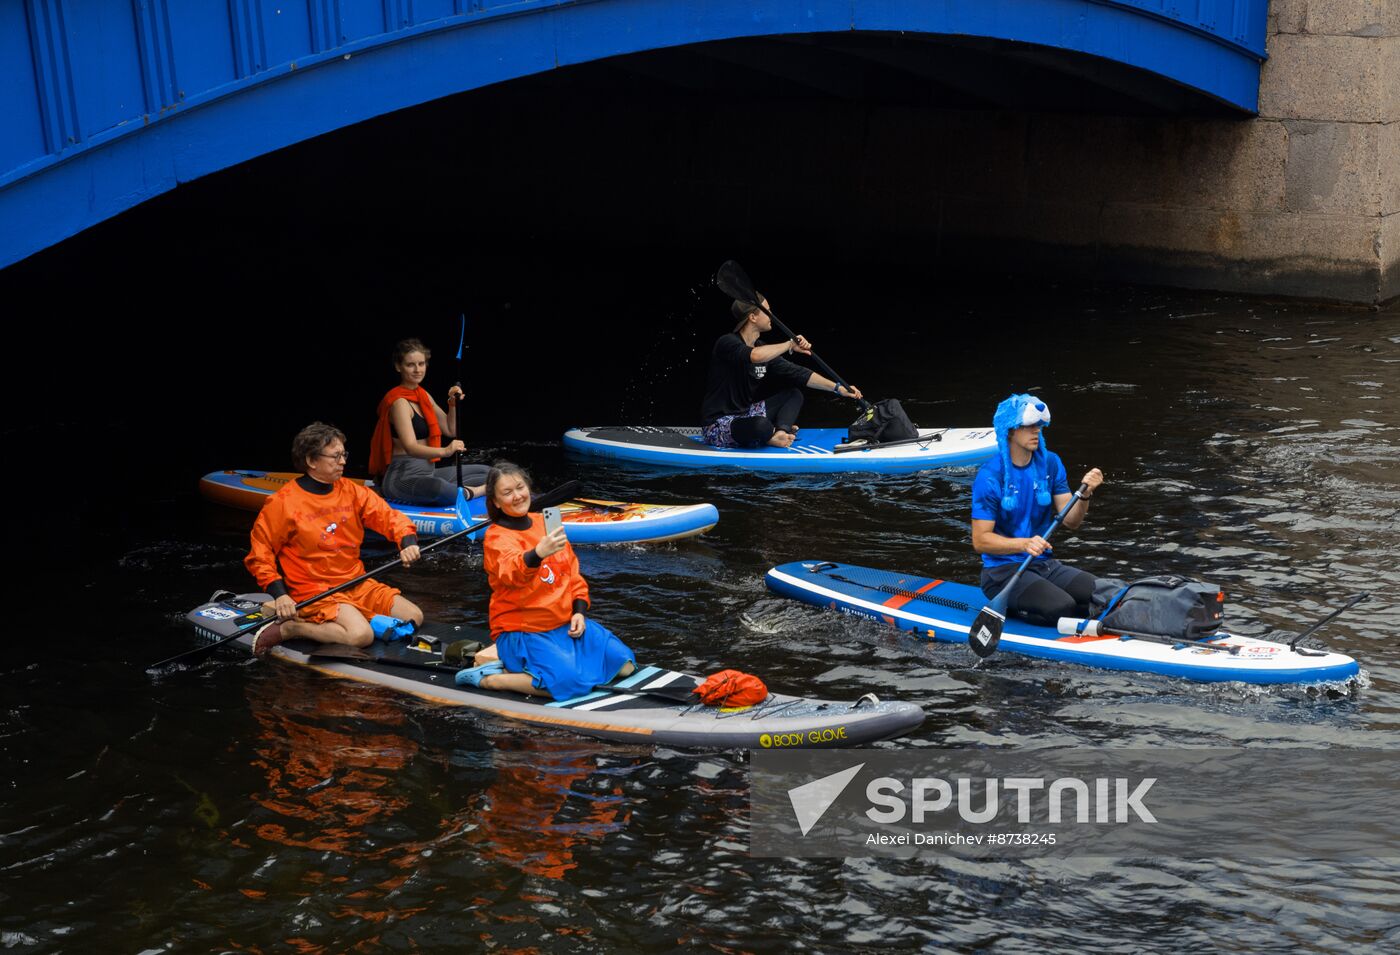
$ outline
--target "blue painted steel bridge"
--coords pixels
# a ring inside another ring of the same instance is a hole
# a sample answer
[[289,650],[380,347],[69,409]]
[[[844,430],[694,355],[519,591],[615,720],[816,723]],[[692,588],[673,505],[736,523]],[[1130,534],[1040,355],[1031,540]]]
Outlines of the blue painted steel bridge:
[[[896,35],[993,44],[1059,58],[1109,85],[1126,76],[1151,82],[1246,116],[1256,109],[1268,0],[0,0],[0,267],[11,264],[180,184],[297,142],[383,114],[510,79],[628,54],[746,38],[787,37],[817,42],[855,35]],[[937,58],[939,47],[931,45],[919,55]]]

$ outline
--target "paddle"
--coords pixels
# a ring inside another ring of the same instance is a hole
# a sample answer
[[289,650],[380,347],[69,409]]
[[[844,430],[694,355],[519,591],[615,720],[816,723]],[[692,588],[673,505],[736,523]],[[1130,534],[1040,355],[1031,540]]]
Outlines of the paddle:
[[[974,621],[969,632],[969,646],[979,658],[989,657],[996,649],[999,642],[1012,589],[1035,556],[1028,554],[1015,573],[989,604],[983,607]],[[1088,486],[1085,482],[1073,494],[1070,500],[1056,516],[1050,525],[1040,536],[1047,540],[1072,507],[1080,500]]]
[[[461,326],[457,356],[457,378],[456,387],[461,388],[462,365],[465,337],[465,313],[461,313]],[[460,492],[463,485],[463,453],[459,451],[454,454],[456,469],[456,482]],[[454,437],[460,440],[462,429],[462,413],[461,402],[459,398],[454,429],[456,433]]]
[[[188,658],[200,658],[217,648],[256,630],[269,621],[265,616],[259,618],[224,638],[162,660],[147,667],[148,672],[161,669],[175,662]],[[396,558],[359,576],[295,604],[298,611],[329,596],[356,585],[371,577],[402,564],[402,558]],[[424,553],[458,538],[484,528],[492,522],[489,518],[473,524],[466,510],[465,497],[459,489],[458,508],[459,519],[467,526],[462,530],[420,547],[420,553]],[[571,480],[550,491],[531,499],[531,510],[553,506],[568,500],[581,490],[579,483]]]
[[1289,645],[1290,649],[1303,654],[1304,649],[1297,647],[1300,642],[1349,609],[1359,602],[1369,599],[1370,595],[1368,592],[1362,592],[1353,596],[1342,606],[1294,637]]
[[833,453],[838,454],[912,444],[923,444],[941,441],[943,434],[950,429],[945,428],[926,435],[880,442],[859,441],[835,445]]
[[1102,621],[1093,619],[1061,617],[1057,623],[1057,630],[1062,636],[1092,640],[1123,640],[1129,638],[1171,646],[1176,649],[1192,647],[1201,647],[1229,653],[1238,656],[1241,649],[1239,645],[1227,645],[1219,642],[1217,635],[1206,635],[1194,640],[1166,635],[1104,627]]
[[[761,301],[746,273],[738,263],[733,260],[728,260],[721,265],[715,276],[715,282],[722,292],[732,298],[758,308],[768,315],[781,334],[791,339],[797,338],[793,332],[770,311]],[[847,382],[840,376],[813,351],[808,355],[823,373],[842,387],[848,387]],[[858,399],[862,410],[868,410],[871,406],[864,398]]]
[[616,513],[625,513],[628,509],[629,505],[618,502],[611,502],[582,498],[577,498],[570,502],[586,505],[591,509],[599,510]]

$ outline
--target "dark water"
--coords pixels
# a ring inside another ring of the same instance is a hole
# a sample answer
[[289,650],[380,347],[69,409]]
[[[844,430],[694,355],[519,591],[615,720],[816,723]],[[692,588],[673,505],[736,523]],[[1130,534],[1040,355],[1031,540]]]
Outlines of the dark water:
[[[248,586],[241,567],[248,517],[198,503],[189,491],[208,459],[232,452],[205,433],[165,464],[169,482],[126,502],[98,557],[66,566],[61,594],[28,609],[46,622],[9,638],[0,739],[7,791],[0,805],[0,947],[16,951],[676,950],[756,950],[1239,951],[1393,949],[1400,940],[1400,882],[1390,861],[1331,863],[1200,858],[1007,862],[753,859],[748,856],[746,755],[605,744],[508,724],[273,664],[226,657],[150,679],[142,666],[194,643],[177,619],[216,588]],[[1002,308],[985,288],[930,300],[928,289],[908,284],[843,306],[879,313],[826,332],[826,357],[871,394],[899,396],[920,424],[983,424],[1007,391],[1034,389],[1055,412],[1047,437],[1074,477],[1095,465],[1109,476],[1081,533],[1059,539],[1059,556],[1102,575],[1186,571],[1227,587],[1231,628],[1252,635],[1298,627],[1361,589],[1374,597],[1325,632],[1329,643],[1363,662],[1363,678],[1343,692],[1205,685],[999,656],[979,666],[965,648],[917,644],[886,629],[769,597],[761,577],[773,563],[815,556],[972,580],[978,567],[967,543],[969,470],[901,476],[780,477],[651,473],[565,462],[553,441],[562,425],[622,418],[683,423],[693,403],[694,348],[710,331],[657,332],[628,376],[563,375],[575,394],[484,425],[487,445],[533,466],[544,482],[585,474],[594,493],[639,500],[713,500],[723,516],[710,535],[672,545],[594,549],[581,554],[600,618],[659,663],[704,671],[739,664],[779,689],[850,698],[866,691],[921,702],[929,716],[919,732],[885,747],[1288,746],[1400,749],[1400,408],[1400,316],[1208,297],[1041,288]],[[390,574],[440,623],[484,621],[486,590],[476,551],[442,553],[419,571]],[[270,431],[243,443],[268,459],[207,464],[280,467],[284,436]],[[844,423],[850,411],[814,395],[805,423]],[[1252,787],[1287,781],[1241,779],[1241,801]],[[368,405],[387,382],[361,385]]]

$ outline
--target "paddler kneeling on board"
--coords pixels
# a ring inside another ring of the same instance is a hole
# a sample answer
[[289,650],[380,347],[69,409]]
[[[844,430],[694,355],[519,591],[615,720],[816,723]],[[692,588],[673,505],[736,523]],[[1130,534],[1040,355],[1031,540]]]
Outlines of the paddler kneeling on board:
[[447,391],[447,411],[442,410],[423,385],[431,352],[419,339],[411,338],[396,343],[393,362],[401,383],[387,392],[378,405],[376,427],[372,435],[369,468],[385,498],[416,504],[455,507],[460,477],[468,500],[481,494],[487,467],[477,464],[437,464],[467,450],[463,442],[450,436],[459,432],[459,407],[464,391],[456,384]]
[[636,669],[633,652],[604,626],[584,616],[589,607],[589,589],[562,526],[546,534],[542,515],[530,513],[531,485],[527,472],[510,462],[499,462],[488,472],[485,488],[488,513],[493,522],[483,538],[483,562],[491,588],[488,623],[494,644],[475,655],[475,667],[458,672],[457,684],[564,699],[576,697]]
[[782,356],[793,353],[811,355],[812,346],[803,335],[777,344],[758,344],[759,337],[773,328],[766,298],[759,296],[762,308],[735,299],[730,310],[738,322],[733,331],[720,337],[713,347],[701,412],[704,441],[717,448],[774,446],[785,449],[793,444],[798,430],[796,423],[803,401],[802,386],[858,400],[864,398],[858,387],[841,385]]
[[359,553],[366,526],[398,544],[405,567],[420,557],[414,524],[372,491],[343,477],[346,455],[344,434],[332,426],[317,421],[298,432],[292,447],[293,466],[304,474],[272,494],[255,520],[245,564],[261,588],[275,599],[264,611],[276,614],[277,620],[260,629],[254,639],[254,652],[261,655],[289,638],[305,638],[324,643],[365,647],[374,641],[371,619],[383,615],[418,626],[423,620],[421,609],[403,597],[399,590],[370,579],[297,611],[297,603],[365,573]]
[[[971,524],[973,549],[982,555],[981,588],[989,598],[999,593],[1027,555],[1034,557],[1011,594],[1008,610],[1031,623],[1054,627],[1062,616],[1086,616],[1094,590],[1095,577],[1067,566],[1050,556],[1051,546],[1039,535],[1073,496],[1062,460],[1046,447],[1041,430],[1051,422],[1048,406],[1031,394],[1014,394],[998,404],[993,421],[1000,453],[982,465],[974,481]],[[1063,526],[1074,531],[1082,524],[1089,507],[1089,499],[1105,478],[1099,468],[1092,468],[1081,481],[1089,487],[1063,521]]]

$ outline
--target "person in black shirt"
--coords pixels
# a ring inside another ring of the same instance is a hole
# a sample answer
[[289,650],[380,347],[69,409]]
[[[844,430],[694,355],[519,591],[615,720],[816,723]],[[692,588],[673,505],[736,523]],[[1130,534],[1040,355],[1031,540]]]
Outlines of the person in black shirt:
[[759,296],[764,308],[735,300],[731,309],[738,322],[733,332],[720,336],[713,348],[701,411],[704,441],[715,447],[790,447],[798,430],[796,420],[803,402],[801,387],[830,391],[859,401],[863,396],[858,388],[842,385],[782,357],[790,353],[811,354],[812,345],[802,336],[776,344],[759,344],[759,337],[773,328],[767,300]]

